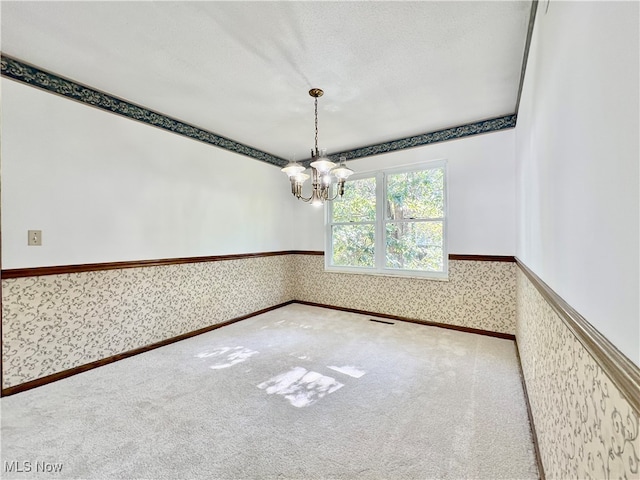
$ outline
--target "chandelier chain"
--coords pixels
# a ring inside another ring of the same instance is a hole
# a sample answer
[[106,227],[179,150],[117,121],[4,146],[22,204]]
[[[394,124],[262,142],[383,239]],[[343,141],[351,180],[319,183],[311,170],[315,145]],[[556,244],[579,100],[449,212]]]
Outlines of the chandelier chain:
[[318,100],[316,96],[315,101],[315,153],[317,156],[318,152]]

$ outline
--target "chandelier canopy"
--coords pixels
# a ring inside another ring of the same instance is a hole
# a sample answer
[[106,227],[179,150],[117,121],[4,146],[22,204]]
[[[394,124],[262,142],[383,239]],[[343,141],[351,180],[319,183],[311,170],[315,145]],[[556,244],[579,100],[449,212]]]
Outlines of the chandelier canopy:
[[[316,206],[321,206],[326,202],[344,196],[344,185],[347,178],[355,172],[346,167],[346,158],[341,156],[339,165],[337,165],[326,156],[326,150],[318,150],[318,98],[322,96],[324,92],[318,88],[314,88],[309,91],[309,96],[314,97],[315,109],[315,148],[311,152],[310,175],[305,173],[305,167],[297,162],[291,162],[281,169],[289,177],[291,184],[291,192],[297,198]],[[309,197],[302,197],[302,185],[311,177],[312,179],[312,191]],[[335,179],[337,183],[337,188],[332,197],[332,183]]]

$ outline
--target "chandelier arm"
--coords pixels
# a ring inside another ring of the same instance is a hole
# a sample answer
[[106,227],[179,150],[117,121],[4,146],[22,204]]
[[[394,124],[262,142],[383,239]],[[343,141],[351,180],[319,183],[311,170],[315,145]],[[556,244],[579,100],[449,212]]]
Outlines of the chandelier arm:
[[338,198],[339,195],[340,197],[339,188],[337,188],[334,196],[330,198],[328,196],[327,200],[330,201],[332,201]]
[[336,185],[336,190],[335,195],[331,198],[327,198],[328,201],[332,201],[336,199],[340,196],[341,198],[344,194],[344,181],[339,181]]
[[303,197],[301,193],[301,189],[302,185],[299,185],[294,194],[294,196],[298,199],[308,202],[313,198],[313,194],[308,198]]
[[337,191],[336,193],[333,197],[329,197],[328,196],[327,201],[334,201],[339,195]]

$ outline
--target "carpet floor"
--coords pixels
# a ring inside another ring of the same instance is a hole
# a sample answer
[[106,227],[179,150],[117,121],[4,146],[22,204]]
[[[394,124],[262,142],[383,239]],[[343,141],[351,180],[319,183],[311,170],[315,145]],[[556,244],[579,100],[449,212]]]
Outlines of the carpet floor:
[[538,473],[513,341],[402,322],[390,324],[369,321],[372,317],[294,304],[264,314],[1,400],[2,428],[2,478],[135,479],[426,479],[537,479]]

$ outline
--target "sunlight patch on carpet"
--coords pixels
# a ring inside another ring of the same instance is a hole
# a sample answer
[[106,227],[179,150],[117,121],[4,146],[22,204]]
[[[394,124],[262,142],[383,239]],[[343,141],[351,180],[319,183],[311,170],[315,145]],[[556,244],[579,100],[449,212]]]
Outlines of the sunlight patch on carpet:
[[359,378],[366,374],[366,371],[361,370],[356,367],[352,366],[345,366],[341,367],[333,366],[328,366],[327,368],[331,369],[338,372],[345,374],[354,378]]
[[222,357],[225,359],[220,362],[213,364],[208,368],[215,369],[219,369],[228,368],[239,363],[241,363],[247,360],[252,356],[260,352],[240,346],[234,347],[220,347],[206,352],[202,352],[196,355],[197,358]]
[[276,394],[284,396],[292,405],[299,408],[310,406],[328,394],[333,393],[345,385],[331,377],[325,376],[317,372],[311,371],[301,367],[295,367],[287,372],[276,376],[258,385],[257,387],[266,391],[267,394]]

